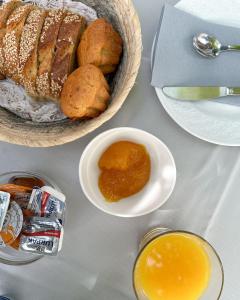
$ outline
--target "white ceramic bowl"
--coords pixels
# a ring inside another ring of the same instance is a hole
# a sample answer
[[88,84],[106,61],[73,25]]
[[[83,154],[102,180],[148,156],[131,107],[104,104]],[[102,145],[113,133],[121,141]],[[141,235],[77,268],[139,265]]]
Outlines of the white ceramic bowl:
[[[154,211],[164,204],[167,201],[173,190],[176,182],[176,168],[174,160],[168,148],[156,137],[144,131],[133,128],[117,128],[104,132],[91,141],[84,151],[80,160],[79,169],[79,173],[80,183],[84,193],[91,203],[101,210],[109,214],[121,217],[135,217],[145,215]],[[151,176],[149,182],[142,191],[132,196],[115,203],[110,203],[105,200],[98,187],[98,180],[100,172],[98,166],[98,162],[102,154],[109,146],[115,142],[124,140],[135,142],[144,145],[149,153],[151,158]]]

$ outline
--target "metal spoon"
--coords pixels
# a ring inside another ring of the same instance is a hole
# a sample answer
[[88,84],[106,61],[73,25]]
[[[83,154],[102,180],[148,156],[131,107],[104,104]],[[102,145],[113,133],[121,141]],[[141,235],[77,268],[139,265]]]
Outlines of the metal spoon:
[[201,55],[205,57],[212,58],[216,58],[221,52],[230,51],[240,51],[240,45],[231,45],[225,46],[220,43],[214,36],[211,36],[205,33],[201,33],[193,37],[193,45],[197,52]]

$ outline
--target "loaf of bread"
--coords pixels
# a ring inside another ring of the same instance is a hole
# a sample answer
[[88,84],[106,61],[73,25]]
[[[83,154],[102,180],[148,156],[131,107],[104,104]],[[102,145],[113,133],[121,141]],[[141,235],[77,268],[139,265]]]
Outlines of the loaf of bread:
[[50,75],[55,55],[55,51],[59,30],[66,12],[63,10],[50,10],[45,20],[40,39],[38,47],[38,59],[39,63],[36,84],[37,92],[38,96],[43,98],[47,98],[51,97],[50,88]]
[[6,24],[8,19],[11,14],[18,6],[22,5],[22,2],[17,0],[13,0],[9,2],[8,2],[0,7],[0,72],[2,77],[4,74],[4,61],[3,44],[3,40],[6,33]]
[[19,59],[20,41],[25,23],[28,16],[32,10],[33,10],[34,6],[30,4],[24,5],[17,7],[10,16],[7,22],[6,33],[3,41],[4,47],[3,45],[4,63],[5,61],[4,68],[4,72],[7,77],[9,77],[19,83],[19,76],[18,72],[19,68]]
[[82,34],[85,29],[86,25],[85,18],[79,15],[69,12],[67,12],[66,16],[65,16],[60,28],[57,42],[56,47],[56,52],[51,72],[51,99],[58,100],[60,97],[63,86],[66,80],[69,75],[74,69],[76,62],[76,51]]
[[78,62],[80,66],[88,64],[92,64],[100,68],[104,74],[106,74],[114,72],[119,64],[122,51],[122,40],[119,34],[114,30],[113,26],[104,19],[98,19],[90,24],[84,33],[80,44],[78,48]]
[[61,108],[65,115],[72,119],[92,118],[96,117],[101,113],[106,110],[110,97],[110,89],[108,84],[101,70],[93,65],[84,65],[73,72],[68,78],[64,85],[62,93],[60,102]]
[[21,38],[20,45],[20,50],[19,57],[20,63],[19,72],[20,78],[20,82],[25,88],[29,94],[33,96],[37,96],[36,87],[36,81],[38,70],[38,45],[40,36],[45,19],[47,14],[46,10],[36,7],[30,12],[28,17],[24,26]]

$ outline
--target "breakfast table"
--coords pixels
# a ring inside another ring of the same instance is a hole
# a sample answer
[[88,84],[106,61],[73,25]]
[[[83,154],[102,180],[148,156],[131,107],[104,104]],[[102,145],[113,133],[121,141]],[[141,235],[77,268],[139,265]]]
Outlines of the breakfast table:
[[[56,258],[46,257],[26,266],[12,266],[0,264],[0,295],[6,295],[15,300],[53,300],[57,299],[82,300],[130,300],[135,298],[132,286],[132,271],[140,240],[147,231],[158,226],[195,232],[203,236],[215,247],[223,262],[225,278],[222,300],[240,300],[239,278],[240,274],[240,243],[238,239],[238,231],[240,210],[239,193],[240,159],[238,147],[229,147],[219,146],[202,141],[192,136],[177,125],[166,113],[150,84],[151,78],[151,52],[152,44],[158,25],[160,13],[164,3],[176,4],[177,0],[133,0],[141,20],[143,39],[143,51],[141,67],[135,86],[119,113],[110,121],[92,133],[74,142],[61,146],[50,148],[29,148],[0,142],[1,173],[12,171],[30,171],[45,175],[54,180],[67,197],[67,211],[63,249]],[[132,127],[142,129],[153,134],[164,142],[173,154],[177,169],[177,182],[173,193],[167,203],[157,211],[146,216],[134,218],[120,218],[106,214],[95,208],[87,199],[82,192],[79,181],[79,161],[82,153],[86,146],[97,134],[116,127]]]

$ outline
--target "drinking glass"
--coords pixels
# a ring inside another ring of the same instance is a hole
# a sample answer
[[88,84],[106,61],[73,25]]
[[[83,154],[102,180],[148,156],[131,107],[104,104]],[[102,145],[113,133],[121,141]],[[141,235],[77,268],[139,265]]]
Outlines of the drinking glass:
[[223,287],[224,279],[224,272],[222,263],[219,256],[214,248],[203,238],[193,233],[185,231],[177,230],[173,230],[166,228],[155,228],[149,232],[145,235],[140,243],[140,250],[135,262],[133,270],[133,285],[136,296],[138,300],[151,300],[145,294],[141,286],[135,280],[135,272],[137,263],[143,252],[150,243],[166,235],[175,233],[179,234],[183,234],[184,236],[188,235],[196,240],[197,239],[203,247],[209,258],[210,263],[211,267],[211,272],[209,281],[208,286],[204,293],[200,298],[195,300],[216,300],[220,299]]

